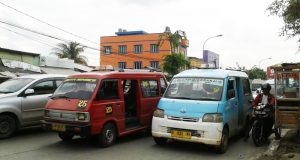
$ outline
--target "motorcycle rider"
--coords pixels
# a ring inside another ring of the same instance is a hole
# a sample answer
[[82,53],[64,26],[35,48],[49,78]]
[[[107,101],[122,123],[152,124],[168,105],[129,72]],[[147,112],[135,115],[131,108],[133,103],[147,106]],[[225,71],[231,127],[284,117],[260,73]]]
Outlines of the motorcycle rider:
[[[254,108],[258,106],[260,104],[262,104],[271,109],[271,113],[270,118],[266,119],[265,122],[265,135],[267,139],[272,132],[272,128],[274,123],[275,109],[274,110],[275,102],[275,97],[270,93],[271,87],[272,86],[268,83],[266,83],[261,86],[262,93],[258,94],[254,100],[252,104],[253,109]],[[255,119],[251,118],[248,127],[247,127],[244,139],[246,141],[249,137],[249,133],[252,127],[254,120]]]

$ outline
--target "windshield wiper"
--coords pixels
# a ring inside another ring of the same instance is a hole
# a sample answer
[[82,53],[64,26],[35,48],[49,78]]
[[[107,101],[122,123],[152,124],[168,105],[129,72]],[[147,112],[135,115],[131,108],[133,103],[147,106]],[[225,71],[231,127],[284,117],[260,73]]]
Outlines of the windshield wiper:
[[72,98],[65,95],[55,95],[57,96],[52,96],[49,98],[54,99],[65,98],[66,99],[70,99]]
[[166,96],[166,98],[177,99],[191,99],[193,98],[185,97],[172,97]]
[[198,100],[208,100],[217,101],[217,99],[213,98],[206,97],[202,98],[195,99]]

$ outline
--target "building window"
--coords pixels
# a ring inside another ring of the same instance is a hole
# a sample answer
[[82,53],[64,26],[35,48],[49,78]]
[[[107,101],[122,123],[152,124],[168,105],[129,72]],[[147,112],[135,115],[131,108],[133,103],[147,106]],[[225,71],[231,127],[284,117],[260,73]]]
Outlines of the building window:
[[134,45],[134,53],[142,53],[143,52],[142,45]]
[[142,62],[141,61],[137,61],[135,62],[134,63],[134,69],[141,69],[142,67]]
[[150,66],[153,68],[159,68],[159,62],[157,61],[150,61]]
[[127,52],[127,46],[125,45],[119,45],[119,48],[118,53],[121,54],[126,54]]
[[118,62],[119,69],[126,69],[126,62]]
[[110,46],[104,46],[104,54],[111,54],[112,52],[112,47]]
[[158,53],[159,52],[158,45],[156,44],[150,44],[150,52],[153,53]]

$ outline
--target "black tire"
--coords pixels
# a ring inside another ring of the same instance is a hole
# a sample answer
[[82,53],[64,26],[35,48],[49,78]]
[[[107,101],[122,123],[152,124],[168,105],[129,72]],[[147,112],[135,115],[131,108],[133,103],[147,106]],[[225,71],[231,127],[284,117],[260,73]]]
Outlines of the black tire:
[[167,144],[167,140],[169,139],[163,138],[153,137],[154,140],[157,145],[166,145]]
[[281,139],[281,128],[275,128],[275,139],[277,140]]
[[99,142],[102,147],[108,147],[114,144],[116,139],[117,134],[116,129],[116,128],[113,124],[109,123],[107,124],[103,127],[102,131],[99,136]]
[[63,140],[64,141],[71,141],[73,139],[74,135],[72,134],[62,133],[58,133],[59,138]]
[[228,148],[229,135],[229,131],[227,127],[224,127],[222,132],[221,143],[218,147],[217,150],[217,152],[222,154],[226,152]]
[[16,121],[12,116],[6,115],[1,115],[0,118],[0,139],[2,139],[10,137],[14,134],[17,129]]
[[255,146],[259,147],[263,145],[264,144],[266,140],[265,138],[266,138],[263,131],[262,132],[263,128],[263,122],[259,120],[257,120],[253,123],[252,132],[252,138],[255,145]]

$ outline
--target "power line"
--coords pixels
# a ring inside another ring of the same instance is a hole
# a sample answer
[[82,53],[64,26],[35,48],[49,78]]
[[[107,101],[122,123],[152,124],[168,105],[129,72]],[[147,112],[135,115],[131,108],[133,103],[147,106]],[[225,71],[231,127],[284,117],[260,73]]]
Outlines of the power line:
[[85,40],[98,45],[98,43],[94,42],[83,37],[70,32],[55,26],[44,21],[40,19],[34,17],[26,13],[21,11],[6,4],[0,1],[0,5],[1,3],[2,5],[11,9],[26,16],[38,21],[54,28],[69,34],[81,39]]
[[20,35],[24,37],[32,40],[40,43],[46,45],[50,47],[56,47],[52,45],[51,45],[41,41],[41,40],[38,39],[37,41],[37,38],[35,39],[27,35],[14,31],[11,30],[5,27],[0,26],[0,28],[1,28],[14,33],[18,35]]
[[[72,41],[68,40],[54,36],[44,33],[34,30],[18,25],[7,22],[0,20],[0,24],[1,23],[11,26],[24,30],[34,33],[50,38],[55,39],[61,41],[67,42],[68,43]],[[85,45],[81,44],[79,44],[80,46],[94,50],[100,51],[99,49]]]

